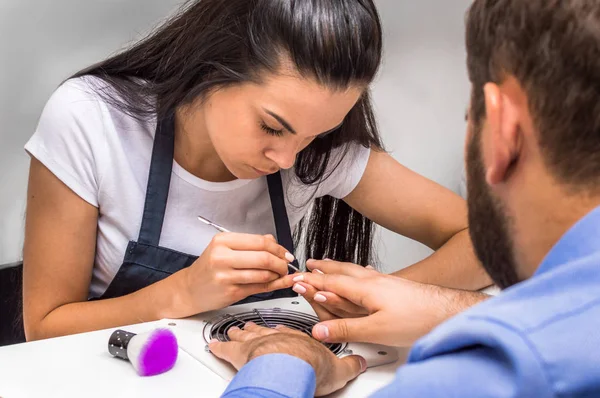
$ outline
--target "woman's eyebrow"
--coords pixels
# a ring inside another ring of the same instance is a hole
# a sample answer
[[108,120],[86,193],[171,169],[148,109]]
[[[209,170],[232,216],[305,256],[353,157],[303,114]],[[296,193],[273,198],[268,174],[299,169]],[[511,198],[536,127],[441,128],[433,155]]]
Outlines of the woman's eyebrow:
[[286,129],[293,134],[297,134],[296,132],[286,120],[280,116],[264,108],[262,109],[268,114],[274,118]]

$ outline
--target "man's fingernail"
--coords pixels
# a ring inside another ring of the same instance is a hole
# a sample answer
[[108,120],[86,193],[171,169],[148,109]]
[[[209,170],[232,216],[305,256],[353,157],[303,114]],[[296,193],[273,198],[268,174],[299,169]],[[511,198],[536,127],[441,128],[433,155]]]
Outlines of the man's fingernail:
[[326,340],[329,336],[329,332],[328,328],[324,325],[316,325],[313,330],[313,333],[317,339],[322,340]]
[[304,275],[301,274],[293,278],[293,281],[296,282],[303,281],[304,279]]
[[314,300],[317,302],[323,303],[327,301],[327,299],[324,295],[320,294],[316,294],[314,297]]
[[366,372],[367,368],[367,363],[366,359],[360,356],[359,355],[359,360],[361,368],[361,374],[365,372]]
[[289,262],[293,262],[295,259],[294,255],[290,254],[292,253],[286,252],[285,255],[286,260]]
[[318,269],[313,269],[313,273],[322,274],[323,274],[325,273],[320,270]]
[[304,294],[306,293],[306,289],[302,286],[298,284],[295,284],[293,287],[293,291],[299,294]]

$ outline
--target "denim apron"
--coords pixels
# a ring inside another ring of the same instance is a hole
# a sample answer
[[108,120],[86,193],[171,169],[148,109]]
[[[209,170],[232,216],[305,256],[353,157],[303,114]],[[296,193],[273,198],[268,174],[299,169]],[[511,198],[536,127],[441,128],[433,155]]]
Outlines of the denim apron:
[[[198,257],[159,246],[159,242],[165,213],[172,171],[174,148],[174,119],[172,115],[158,122],[155,135],[143,214],[138,240],[129,242],[124,257],[123,263],[101,299],[120,297],[134,292],[157,282],[191,265]],[[285,205],[281,176],[279,172],[267,177],[268,187],[275,224],[278,242],[293,254],[294,246]],[[298,295],[290,289],[285,289],[251,296],[237,303],[239,304],[286,297],[294,297]]]

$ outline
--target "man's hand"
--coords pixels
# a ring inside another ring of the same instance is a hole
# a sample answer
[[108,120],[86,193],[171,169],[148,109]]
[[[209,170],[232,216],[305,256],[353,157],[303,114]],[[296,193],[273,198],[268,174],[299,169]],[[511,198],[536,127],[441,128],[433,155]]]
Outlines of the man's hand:
[[[315,309],[321,319],[329,319],[314,326],[312,333],[316,339],[326,342],[366,342],[405,347],[410,346],[418,339],[449,318],[489,297],[485,294],[444,288],[432,285],[422,284],[397,277],[378,273],[372,270],[358,270],[356,265],[339,263],[330,261],[316,261],[309,264],[313,271],[296,276],[295,281],[307,290],[306,294],[312,294],[312,302],[316,300],[317,295],[325,296],[327,302],[333,293],[335,302],[328,310],[329,318]],[[356,308],[363,308],[368,315],[360,317],[337,319],[331,307],[342,307],[349,309],[348,305],[356,306],[350,311],[356,313]],[[335,268],[340,269],[345,268],[352,269],[353,275],[330,274]],[[317,269],[326,273],[314,272]]]
[[315,371],[317,384],[316,395],[320,396],[329,394],[342,388],[350,381],[366,370],[366,362],[364,358],[354,355],[340,359],[321,343],[311,338],[304,333],[280,326],[273,329],[261,327],[249,321],[242,330],[238,328],[231,328],[228,333],[231,342],[220,342],[213,340],[209,345],[211,352],[218,357],[230,363],[238,370],[253,359],[263,355],[278,353],[291,355],[303,360],[311,365]]

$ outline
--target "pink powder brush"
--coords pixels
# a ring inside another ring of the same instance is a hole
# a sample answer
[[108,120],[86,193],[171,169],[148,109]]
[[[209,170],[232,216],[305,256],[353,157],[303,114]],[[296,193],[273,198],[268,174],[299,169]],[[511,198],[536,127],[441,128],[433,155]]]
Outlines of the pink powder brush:
[[109,340],[108,347],[109,352],[114,356],[129,361],[140,376],[154,376],[168,371],[173,368],[177,359],[178,351],[178,345],[176,337],[170,329],[157,329],[150,332],[140,334],[136,334],[122,330],[116,330],[111,336]]

